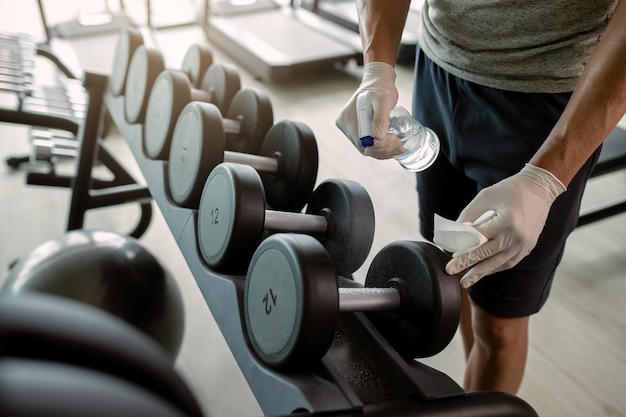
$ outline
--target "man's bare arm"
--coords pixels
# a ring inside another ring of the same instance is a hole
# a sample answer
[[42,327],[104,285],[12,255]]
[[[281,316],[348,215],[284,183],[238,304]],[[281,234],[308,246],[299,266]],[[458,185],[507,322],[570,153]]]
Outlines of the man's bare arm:
[[382,62],[395,66],[402,34],[405,24],[410,4],[410,0],[358,0],[357,5],[364,60],[366,64],[370,62]]
[[620,0],[612,17],[602,37],[585,68],[581,77],[564,112],[543,145],[529,162],[549,171],[567,186],[575,174],[616,125],[626,112],[626,0]]

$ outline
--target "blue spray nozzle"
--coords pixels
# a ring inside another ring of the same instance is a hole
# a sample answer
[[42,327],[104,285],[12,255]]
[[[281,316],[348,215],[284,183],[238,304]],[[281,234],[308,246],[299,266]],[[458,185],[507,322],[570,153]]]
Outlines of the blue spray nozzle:
[[368,147],[373,145],[374,143],[374,138],[370,135],[366,135],[368,136],[360,137],[361,145],[364,147]]

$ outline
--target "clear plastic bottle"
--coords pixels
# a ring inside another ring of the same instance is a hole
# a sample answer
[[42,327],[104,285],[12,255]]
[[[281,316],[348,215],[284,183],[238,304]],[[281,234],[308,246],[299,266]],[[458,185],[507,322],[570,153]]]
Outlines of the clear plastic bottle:
[[[432,130],[424,126],[413,118],[406,108],[397,105],[390,113],[390,123],[389,132],[395,134],[400,140],[405,152],[394,157],[404,169],[415,172],[427,169],[435,160],[439,152],[440,144],[438,137]],[[369,92],[362,92],[357,98],[357,120],[361,142],[365,147],[373,145],[372,129],[373,109]]]

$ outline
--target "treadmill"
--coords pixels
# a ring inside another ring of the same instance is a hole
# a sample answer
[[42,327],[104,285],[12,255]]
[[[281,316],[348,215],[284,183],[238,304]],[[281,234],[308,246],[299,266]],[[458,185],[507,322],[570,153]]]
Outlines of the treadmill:
[[303,7],[297,2],[282,3],[272,0],[223,0],[209,2],[204,18],[204,29],[210,42],[228,54],[257,79],[270,83],[277,82],[296,77],[306,72],[313,72],[336,67],[337,64],[345,64],[352,60],[362,63],[362,50],[360,38],[357,32],[337,24]]
[[[306,8],[319,15],[341,26],[349,29],[355,32],[359,33],[358,17],[355,0],[306,0],[302,3],[302,7]],[[413,64],[415,57],[415,53],[417,42],[418,31],[421,21],[421,11],[423,0],[412,0],[401,42],[398,57],[398,62]]]

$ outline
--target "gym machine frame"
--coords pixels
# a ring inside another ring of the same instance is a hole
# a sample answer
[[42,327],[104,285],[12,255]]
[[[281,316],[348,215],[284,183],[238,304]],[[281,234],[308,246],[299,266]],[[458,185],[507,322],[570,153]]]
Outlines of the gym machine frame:
[[[67,226],[67,230],[79,229],[83,227],[86,210],[121,204],[136,202],[140,204],[140,217],[134,229],[127,234],[138,239],[148,229],[152,216],[152,201],[148,188],[138,183],[133,177],[115,158],[105,145],[101,135],[105,118],[102,97],[107,84],[107,77],[88,73],[84,75],[83,82],[87,103],[84,118],[81,119],[57,114],[49,114],[44,111],[33,111],[23,108],[24,101],[28,93],[19,89],[8,90],[17,96],[17,104],[13,107],[0,107],[0,122],[19,124],[67,131],[75,135],[78,145],[78,153],[76,159],[76,168],[73,175],[59,175],[53,170],[46,173],[29,171],[26,175],[26,184],[70,188],[72,192]],[[48,59],[69,79],[78,79],[73,73],[47,44],[35,44],[35,53]],[[92,170],[97,162],[106,167],[113,177],[112,179],[100,179],[92,177]]]
[[[76,160],[76,171],[73,177],[65,178],[65,181],[50,185],[68,186],[72,188],[68,219],[67,230],[73,230],[82,228],[87,210],[135,202],[140,205],[140,217],[134,229],[128,234],[133,237],[138,238],[142,236],[150,225],[152,214],[152,200],[149,189],[135,180],[133,176],[121,165],[107,148],[103,140],[99,135],[103,105],[103,94],[107,86],[107,76],[95,74],[87,72],[82,83],[89,94],[87,110],[84,122],[81,126],[78,136],[81,141],[79,154]],[[97,161],[103,164],[113,174],[114,178],[107,181],[97,180],[92,177],[92,173],[94,166]]]
[[244,327],[244,296],[245,276],[219,274],[208,267],[203,261],[198,246],[196,226],[198,219],[198,210],[176,206],[166,192],[168,162],[149,159],[142,151],[143,124],[127,124],[124,115],[124,96],[114,97],[110,92],[104,91],[104,104],[112,119],[129,146],[144,177],[149,189],[181,251],[203,297],[262,410],[267,415],[286,415],[296,412],[323,413],[334,416],[366,415],[371,416],[385,415],[414,416],[422,413],[432,416],[537,416],[533,409],[516,397],[496,392],[466,393],[448,376],[417,361],[406,361],[397,354],[362,313],[342,314],[333,344],[321,362],[311,369],[298,373],[283,373],[270,369],[261,362],[249,344]]
[[[597,178],[626,168],[626,130],[618,125],[610,133],[603,143],[601,152],[597,163],[592,173],[590,178]],[[619,196],[614,199],[603,204],[598,205],[581,212],[577,225],[578,228],[622,213],[626,211],[626,197]]]
[[[209,42],[226,52],[258,79],[268,83],[280,82],[307,73],[312,73],[352,61],[362,64],[362,45],[358,34],[300,6],[300,1],[292,0],[285,4],[271,0],[258,0],[240,5],[226,0],[222,2],[205,2],[201,24]],[[224,3],[222,11],[217,3]],[[280,33],[285,37],[275,37]],[[268,31],[271,26],[274,30]]]

